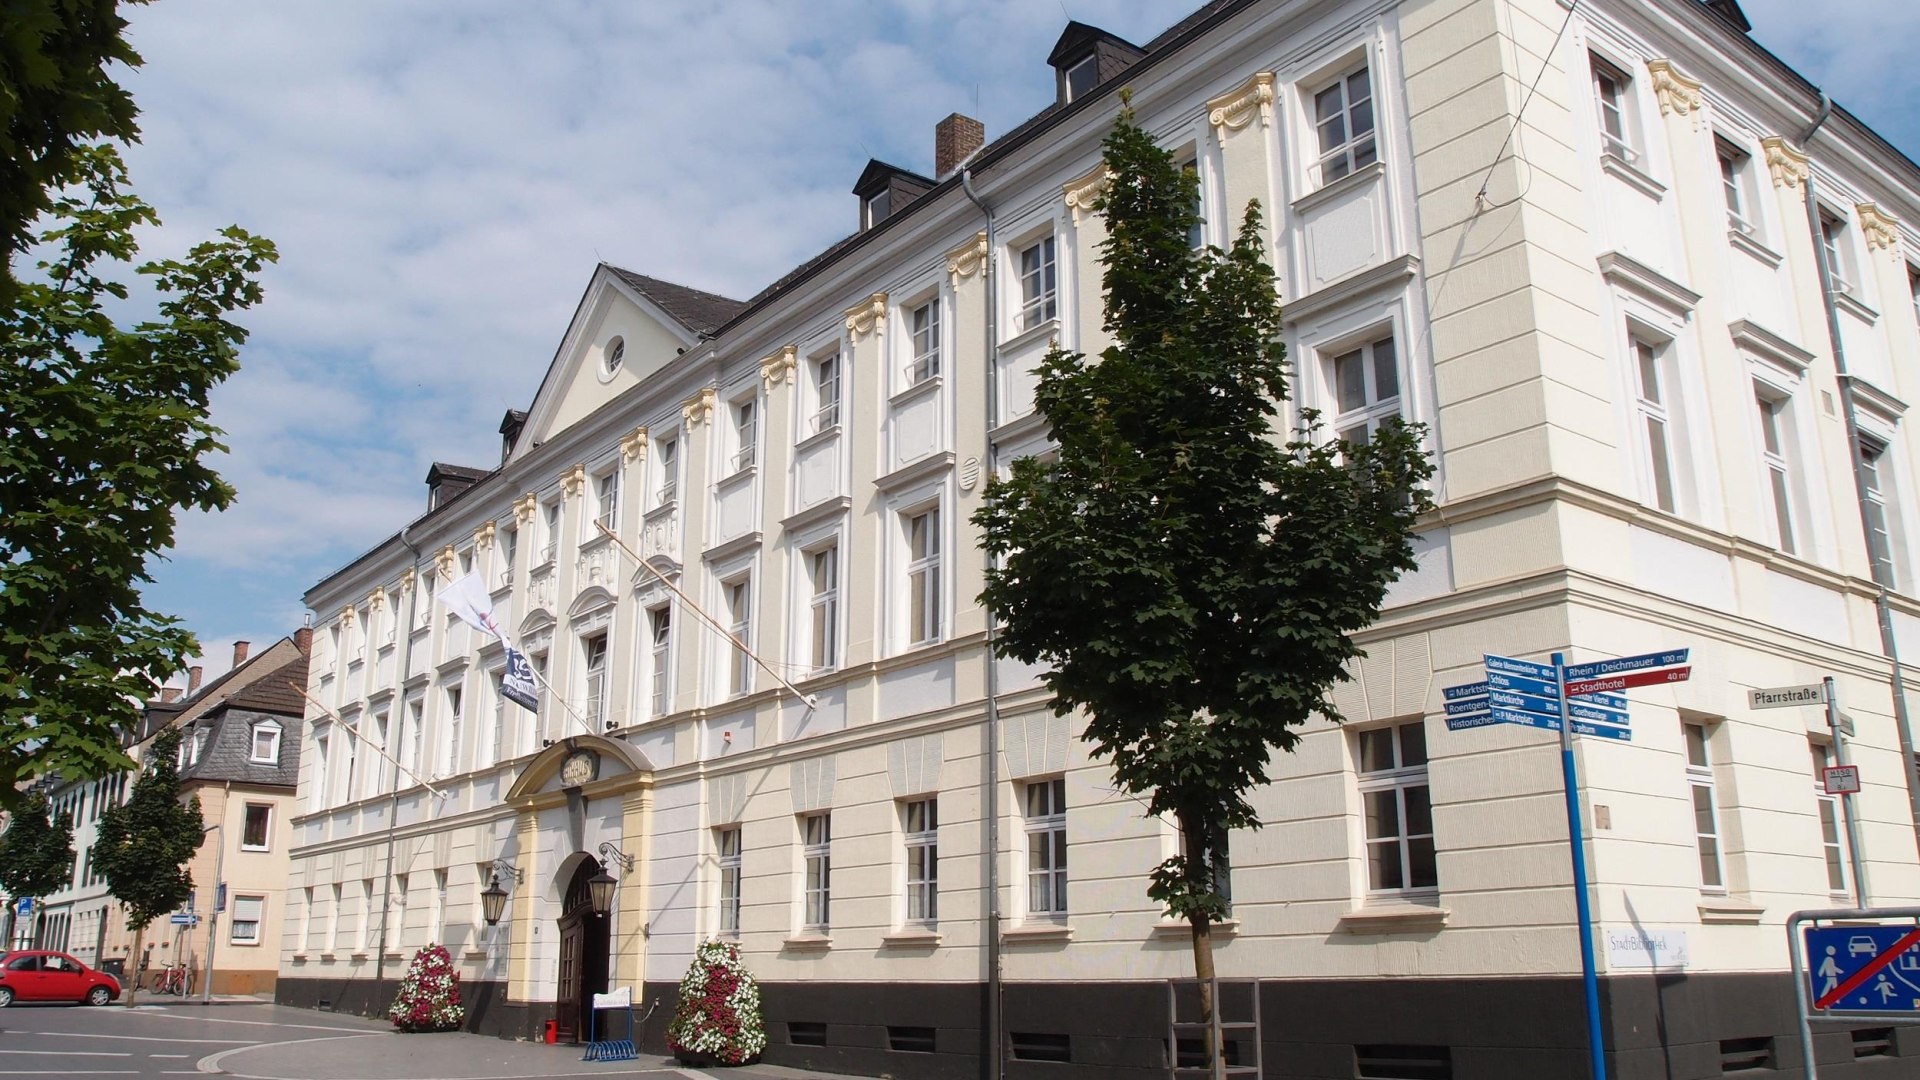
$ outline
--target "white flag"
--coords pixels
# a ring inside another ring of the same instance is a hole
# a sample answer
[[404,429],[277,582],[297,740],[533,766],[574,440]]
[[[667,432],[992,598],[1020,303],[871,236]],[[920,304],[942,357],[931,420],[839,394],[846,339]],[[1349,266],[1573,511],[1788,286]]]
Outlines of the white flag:
[[437,593],[437,599],[464,622],[483,633],[498,636],[498,631],[493,622],[491,597],[479,573],[475,572],[450,582]]

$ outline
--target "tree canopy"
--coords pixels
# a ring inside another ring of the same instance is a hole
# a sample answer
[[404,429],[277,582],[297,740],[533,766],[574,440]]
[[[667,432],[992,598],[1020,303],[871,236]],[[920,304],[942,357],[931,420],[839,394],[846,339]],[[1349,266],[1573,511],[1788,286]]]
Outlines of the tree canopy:
[[45,793],[35,790],[13,814],[5,832],[0,835],[0,887],[4,887],[10,897],[43,897],[68,885],[73,876],[75,855],[72,845],[73,823],[69,813],[52,814]]
[[186,864],[202,844],[204,823],[197,795],[182,804],[176,761],[182,737],[180,730],[171,728],[154,737],[146,752],[146,761],[125,802],[107,807],[98,820],[92,866],[107,880],[109,893],[123,904],[129,927],[139,932],[158,917],[181,908],[194,886]]
[[1281,313],[1259,205],[1248,204],[1229,249],[1193,246],[1198,181],[1136,123],[1129,107],[1103,144],[1108,189],[1095,205],[1108,227],[1103,243],[1104,329],[1114,342],[1095,357],[1055,349],[1041,365],[1035,400],[1058,450],[1013,462],[974,517],[994,558],[982,600],[1002,623],[1000,653],[1039,666],[1056,712],[1083,714],[1092,757],[1109,760],[1118,786],[1179,825],[1185,849],[1155,870],[1149,894],[1194,925],[1200,977],[1212,975],[1205,928],[1227,911],[1215,871],[1227,831],[1261,824],[1247,793],[1268,781],[1272,751],[1291,749],[1311,716],[1342,719],[1328,693],[1361,651],[1351,636],[1375,620],[1390,583],[1414,564],[1413,526],[1431,502],[1423,486],[1432,473],[1416,427],[1389,421],[1357,443],[1331,439],[1310,410],[1289,430],[1280,409],[1289,392]]

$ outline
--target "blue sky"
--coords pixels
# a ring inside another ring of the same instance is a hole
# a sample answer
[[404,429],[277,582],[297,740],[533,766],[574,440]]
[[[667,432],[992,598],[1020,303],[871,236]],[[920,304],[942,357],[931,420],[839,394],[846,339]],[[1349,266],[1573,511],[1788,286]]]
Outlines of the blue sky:
[[[232,222],[278,242],[265,305],[242,320],[253,330],[240,373],[214,395],[214,414],[232,450],[218,465],[240,494],[226,514],[186,516],[172,557],[156,564],[150,602],[185,618],[202,639],[209,676],[225,669],[236,638],[266,644],[301,624],[304,590],[423,511],[428,463],[493,464],[503,410],[527,405],[597,261],[744,298],[853,228],[851,185],[870,156],[930,172],[933,124],[952,110],[980,118],[995,138],[1052,100],[1047,54],[1069,16],[1143,43],[1200,1],[899,0],[885,4],[851,0],[647,0],[426,0],[402,4],[355,0],[169,0],[128,11],[145,67],[124,79],[141,107],[144,142],[128,154],[137,190],[160,209],[166,226],[147,238],[146,255],[173,254]],[[1747,0],[1755,36],[1909,154],[1920,158],[1920,77],[1902,55],[1920,35],[1920,7],[1909,0],[1851,0],[1839,5]]]

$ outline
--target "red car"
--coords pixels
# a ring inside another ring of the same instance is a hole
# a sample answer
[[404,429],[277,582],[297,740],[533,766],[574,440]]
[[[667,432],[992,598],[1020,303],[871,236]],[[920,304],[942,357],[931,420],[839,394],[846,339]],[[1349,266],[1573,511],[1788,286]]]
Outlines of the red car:
[[16,1002],[49,1001],[96,1005],[105,1005],[121,996],[121,985],[112,975],[91,969],[64,953],[42,950],[7,951],[0,959],[0,1009]]

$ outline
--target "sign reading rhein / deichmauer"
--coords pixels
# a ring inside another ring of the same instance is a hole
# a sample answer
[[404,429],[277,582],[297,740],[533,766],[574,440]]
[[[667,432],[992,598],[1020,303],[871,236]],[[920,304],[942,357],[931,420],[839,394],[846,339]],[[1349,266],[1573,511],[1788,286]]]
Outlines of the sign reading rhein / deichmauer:
[[1802,685],[1752,689],[1748,691],[1749,708],[1758,710],[1810,705],[1823,705],[1827,702],[1823,683],[1812,683]]

